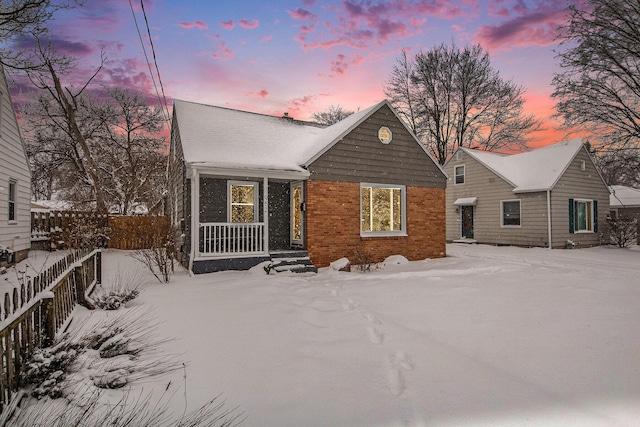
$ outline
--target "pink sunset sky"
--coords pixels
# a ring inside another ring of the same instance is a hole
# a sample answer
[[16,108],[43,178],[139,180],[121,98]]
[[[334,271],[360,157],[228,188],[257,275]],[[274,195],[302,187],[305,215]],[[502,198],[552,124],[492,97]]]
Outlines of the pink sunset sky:
[[[143,0],[164,90],[169,106],[174,98],[275,115],[287,112],[296,119],[307,120],[312,113],[336,104],[350,110],[363,109],[384,99],[383,87],[402,48],[414,53],[453,40],[459,46],[479,42],[490,54],[493,66],[506,78],[526,87],[526,111],[544,119],[547,130],[538,133],[531,147],[540,146],[560,141],[565,135],[549,117],[553,112],[551,80],[558,67],[555,55],[557,27],[566,21],[566,7],[572,2],[563,0],[330,0],[277,0],[195,1]],[[53,23],[51,39],[59,50],[80,58],[73,78],[89,77],[98,65],[101,49],[108,59],[98,78],[100,84],[132,87],[155,97],[155,91],[134,20],[135,15],[141,31],[149,60],[153,61],[140,0],[89,0],[83,7],[70,11],[60,11]]]

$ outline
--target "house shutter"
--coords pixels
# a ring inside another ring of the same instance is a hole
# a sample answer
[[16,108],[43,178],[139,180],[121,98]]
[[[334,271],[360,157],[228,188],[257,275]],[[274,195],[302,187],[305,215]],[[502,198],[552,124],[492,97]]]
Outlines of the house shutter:
[[597,200],[595,200],[593,201],[594,219],[594,232],[597,233],[598,233],[598,204]]
[[573,199],[569,199],[569,233],[573,234],[575,230],[574,225],[574,201]]

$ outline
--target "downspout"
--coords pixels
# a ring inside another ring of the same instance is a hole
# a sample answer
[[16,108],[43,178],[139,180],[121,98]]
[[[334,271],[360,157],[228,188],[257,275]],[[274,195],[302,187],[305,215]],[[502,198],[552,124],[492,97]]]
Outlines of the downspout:
[[547,189],[547,207],[548,229],[548,241],[549,249],[552,249],[552,231],[551,210],[551,204],[550,200],[551,190]]
[[200,233],[197,225],[199,222],[199,175],[197,169],[192,169],[191,186],[191,240],[189,262],[189,267],[188,271],[190,275],[193,275],[193,263],[195,255],[195,246],[199,244],[199,240],[195,237]]

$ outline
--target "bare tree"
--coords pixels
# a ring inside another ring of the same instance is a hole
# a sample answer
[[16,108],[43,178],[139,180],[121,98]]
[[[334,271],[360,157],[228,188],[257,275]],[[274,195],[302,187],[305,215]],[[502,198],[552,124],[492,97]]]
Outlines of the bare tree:
[[[161,203],[165,184],[166,155],[164,151],[164,140],[159,134],[164,125],[164,117],[160,108],[151,108],[140,93],[118,88],[107,88],[101,92],[88,92],[75,98],[76,106],[75,117],[88,149],[96,165],[105,203],[109,210],[124,214],[132,214],[137,205],[142,205],[150,208]],[[59,105],[51,101],[51,97],[41,94],[36,102],[27,109],[27,150],[32,166],[36,172],[32,186],[47,198],[54,192],[82,208],[95,203],[95,190],[91,176],[87,172],[87,164],[83,151],[79,148],[73,135],[68,132],[67,116]]]
[[417,111],[418,101],[418,95],[411,79],[414,73],[415,65],[407,56],[407,52],[403,49],[392,69],[391,74],[387,81],[384,90],[385,96],[387,97],[403,119],[418,138],[422,137],[422,126],[419,125],[420,121]]
[[83,0],[14,0],[6,1],[2,0],[0,4],[0,63],[7,68],[18,69],[32,68],[42,64],[32,61],[31,55],[33,52],[6,47],[6,42],[19,37],[35,37],[42,38],[47,34],[48,30],[46,23],[51,20],[56,12],[62,9],[68,9],[82,4]]
[[601,152],[596,151],[593,157],[594,161],[607,185],[622,185],[639,188],[640,186],[640,157],[637,151],[633,150],[606,150]]
[[79,116],[83,111],[82,107],[87,100],[82,95],[101,69],[105,59],[103,54],[101,63],[94,73],[79,90],[73,91],[68,87],[64,87],[59,77],[68,74],[75,64],[73,59],[57,53],[51,45],[42,46],[37,37],[34,44],[34,53],[30,61],[33,66],[26,70],[26,74],[34,85],[42,91],[38,101],[39,109],[46,121],[52,125],[55,135],[63,138],[72,147],[68,147],[76,164],[77,170],[83,174],[83,178],[92,188],[95,207],[98,212],[107,212],[107,208],[102,181],[94,154],[90,148],[89,142],[96,130],[100,128],[107,117],[89,115],[86,122],[79,121]]
[[619,148],[632,147],[638,148],[640,135],[640,2],[636,0],[590,0],[570,6],[568,24],[560,28],[561,49],[557,54],[562,71],[554,75],[552,84],[556,87],[552,97],[556,99],[557,115],[562,118],[564,127],[569,130],[576,129],[590,132],[592,142],[595,147]]
[[529,134],[540,129],[540,122],[532,115],[525,115],[523,111],[525,91],[523,87],[501,77],[498,71],[492,68],[489,56],[479,44],[459,49],[453,42],[450,46],[444,43],[426,52],[418,52],[411,61],[403,51],[386,84],[385,91],[392,104],[408,123],[414,132],[433,154],[440,164],[444,164],[450,154],[459,147],[473,147],[489,151],[526,149]]
[[[106,92],[109,97],[110,120],[104,124],[103,137],[95,148],[96,156],[100,159],[101,173],[104,178],[105,192],[112,208],[117,207],[119,213],[126,215],[133,214],[136,206],[143,205],[150,208],[158,204],[161,199],[165,185],[166,156],[164,152],[165,146],[164,138],[159,135],[165,124],[165,118],[161,107],[151,108],[141,93],[119,88],[107,88]],[[108,115],[104,112],[98,112],[98,115]]]
[[346,110],[339,105],[335,106],[331,105],[325,111],[313,113],[311,117],[313,121],[317,123],[322,125],[329,126],[336,123],[353,114],[355,112]]

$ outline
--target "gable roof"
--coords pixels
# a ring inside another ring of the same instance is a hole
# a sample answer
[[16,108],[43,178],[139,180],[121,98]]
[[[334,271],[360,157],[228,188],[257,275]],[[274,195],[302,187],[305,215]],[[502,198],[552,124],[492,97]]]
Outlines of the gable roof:
[[[314,123],[298,121],[287,117],[278,117],[179,100],[174,100],[174,116],[178,126],[185,162],[190,164],[216,168],[273,171],[288,171],[308,175],[307,167],[355,128],[383,106],[387,105],[403,125],[396,112],[386,100],[351,115],[339,122],[327,127],[322,127]],[[426,154],[433,160],[427,151],[420,145]]]
[[610,204],[610,208],[633,207],[640,207],[640,189],[619,185],[611,185]]
[[562,142],[519,154],[507,155],[466,148],[459,148],[484,165],[514,187],[514,193],[543,191],[550,190],[554,187],[583,146],[582,140],[580,138]]

